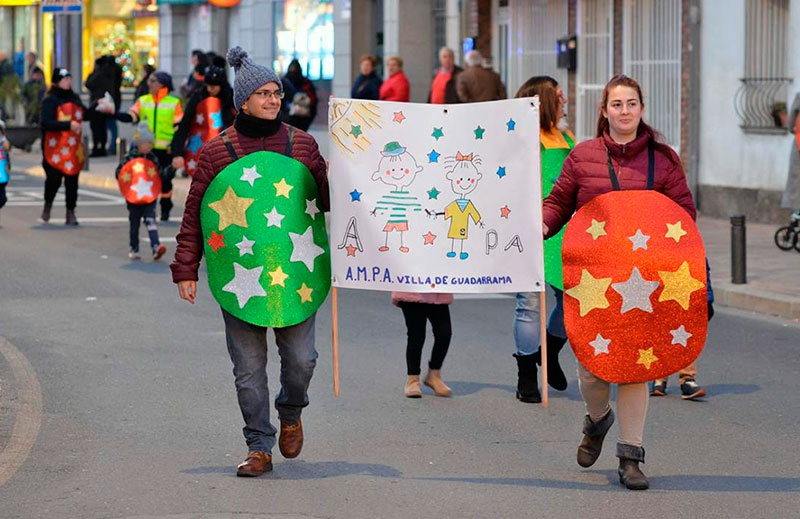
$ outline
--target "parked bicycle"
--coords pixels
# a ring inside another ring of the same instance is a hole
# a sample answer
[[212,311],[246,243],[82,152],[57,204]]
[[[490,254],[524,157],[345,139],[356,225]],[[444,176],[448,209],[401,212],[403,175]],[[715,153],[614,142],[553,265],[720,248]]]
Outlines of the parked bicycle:
[[774,240],[777,247],[786,251],[793,249],[800,251],[800,246],[798,243],[798,236],[800,232],[800,208],[791,214],[789,225],[780,227],[775,233]]

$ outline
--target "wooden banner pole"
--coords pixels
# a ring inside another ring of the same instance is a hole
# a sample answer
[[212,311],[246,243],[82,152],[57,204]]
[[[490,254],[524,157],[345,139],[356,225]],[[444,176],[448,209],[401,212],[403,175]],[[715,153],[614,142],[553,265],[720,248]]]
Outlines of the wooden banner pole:
[[541,349],[542,387],[542,401],[544,408],[548,407],[548,379],[547,372],[548,368],[547,351],[547,337],[546,328],[547,324],[546,305],[546,293],[544,290],[540,292],[540,327],[541,331],[540,336]]
[[331,288],[332,300],[332,346],[333,368],[333,380],[334,396],[339,397],[339,364],[338,341],[338,294],[336,286]]

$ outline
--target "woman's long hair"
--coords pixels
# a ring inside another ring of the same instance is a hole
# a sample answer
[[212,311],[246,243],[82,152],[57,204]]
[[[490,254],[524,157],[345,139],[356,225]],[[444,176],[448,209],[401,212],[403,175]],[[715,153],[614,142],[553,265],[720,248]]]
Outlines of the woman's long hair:
[[538,94],[540,101],[540,126],[542,130],[549,131],[556,127],[562,115],[559,111],[559,97],[556,90],[558,83],[554,78],[544,75],[542,76],[534,76],[530,78],[520,87],[515,96],[517,98],[531,97]]
[[[596,137],[602,137],[604,133],[609,133],[609,125],[608,118],[603,115],[603,110],[607,105],[610,90],[619,86],[623,86],[631,88],[635,90],[643,108],[645,105],[641,88],[638,82],[632,78],[623,74],[617,74],[611,78],[605,86],[602,95],[602,99],[599,109],[597,125]],[[637,130],[637,136],[645,133],[649,135],[655,149],[665,155],[674,163],[678,164],[679,162],[673,149],[668,145],[664,141],[663,135],[645,122],[641,117]]]

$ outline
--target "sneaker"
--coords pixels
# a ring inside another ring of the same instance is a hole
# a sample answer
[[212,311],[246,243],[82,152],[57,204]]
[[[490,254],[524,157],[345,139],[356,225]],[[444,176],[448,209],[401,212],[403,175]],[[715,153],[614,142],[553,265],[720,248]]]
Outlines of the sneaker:
[[681,389],[681,398],[685,400],[694,400],[702,397],[706,395],[706,391],[692,378],[687,378],[682,380],[680,385]]
[[651,382],[650,395],[653,396],[665,396],[666,394],[667,379],[659,379]]
[[138,250],[135,250],[131,249],[128,254],[128,257],[133,260],[140,260],[143,258],[142,257]]
[[153,249],[153,259],[154,261],[158,261],[161,257],[163,257],[167,250],[165,245],[161,244],[157,246],[157,247]]

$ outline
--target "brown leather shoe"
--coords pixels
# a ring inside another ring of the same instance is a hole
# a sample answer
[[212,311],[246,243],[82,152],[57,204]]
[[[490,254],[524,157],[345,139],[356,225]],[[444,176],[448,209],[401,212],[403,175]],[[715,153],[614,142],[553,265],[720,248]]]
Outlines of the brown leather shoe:
[[302,449],[304,436],[303,435],[302,423],[299,419],[295,422],[288,422],[281,419],[281,424],[279,440],[279,449],[282,455],[288,459],[297,457]]
[[246,460],[237,466],[237,476],[242,477],[256,477],[261,475],[266,472],[271,472],[273,468],[271,455],[265,452],[259,451],[249,451]]

